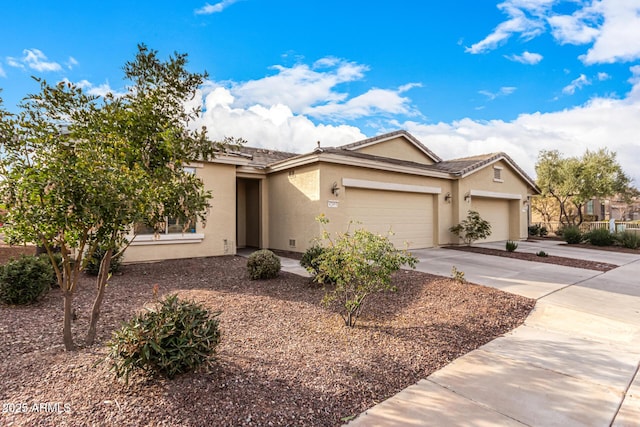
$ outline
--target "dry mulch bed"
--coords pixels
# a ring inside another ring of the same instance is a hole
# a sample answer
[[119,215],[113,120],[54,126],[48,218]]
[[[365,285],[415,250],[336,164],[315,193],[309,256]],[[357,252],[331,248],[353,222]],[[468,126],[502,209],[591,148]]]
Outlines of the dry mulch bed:
[[[338,313],[320,305],[324,290],[310,286],[309,279],[283,272],[277,280],[248,281],[245,258],[229,256],[124,266],[122,273],[111,278],[102,311],[96,345],[67,354],[61,345],[62,299],[60,290],[53,290],[33,305],[24,307],[0,306],[0,370],[4,373],[0,386],[0,399],[5,410],[0,425],[134,426],[248,426],[285,425],[336,426],[425,377],[460,356],[520,325],[533,307],[535,301],[478,285],[456,283],[452,280],[413,271],[400,271],[393,277],[398,292],[372,296],[356,328],[345,328]],[[159,285],[160,294],[177,293],[223,313],[219,316],[222,338],[212,370],[185,375],[170,380],[133,375],[128,386],[115,381],[104,358],[107,352],[105,344],[116,327],[152,301],[154,284]],[[93,294],[92,277],[84,277],[76,295],[77,319],[73,325],[77,343],[86,331]],[[24,403],[28,413],[14,413],[16,406]]]
[[617,268],[618,265],[608,263],[586,260],[563,257],[549,255],[546,257],[540,257],[535,254],[520,252],[509,252],[505,250],[471,246],[446,246],[445,248],[488,255],[499,256],[528,261],[546,263],[585,269],[605,272]]

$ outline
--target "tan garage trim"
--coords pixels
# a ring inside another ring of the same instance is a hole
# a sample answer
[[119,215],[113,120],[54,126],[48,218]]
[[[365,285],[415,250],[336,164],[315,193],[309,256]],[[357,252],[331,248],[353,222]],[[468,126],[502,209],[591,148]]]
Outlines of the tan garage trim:
[[342,178],[342,186],[347,187],[381,190],[429,194],[440,194],[442,191],[440,187],[433,187],[416,185],[402,184],[387,182],[366,180],[346,178]]
[[469,194],[472,196],[490,198],[504,199],[515,200],[521,200],[523,195],[519,194],[514,194],[494,192],[489,191],[477,190],[472,189]]

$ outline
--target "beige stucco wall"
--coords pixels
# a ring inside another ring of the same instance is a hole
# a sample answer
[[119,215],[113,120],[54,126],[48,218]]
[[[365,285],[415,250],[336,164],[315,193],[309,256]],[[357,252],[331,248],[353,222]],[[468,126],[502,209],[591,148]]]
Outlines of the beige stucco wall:
[[427,155],[403,137],[399,137],[359,148],[356,151],[367,154],[414,162],[416,162],[430,165],[434,163]]
[[[223,255],[228,254],[235,254],[236,216],[236,167],[233,165],[206,163],[196,169],[196,175],[203,180],[206,189],[211,191],[213,196],[207,219],[206,227],[198,223],[196,227],[197,234],[203,234],[203,239],[197,243],[182,243],[166,241],[164,235],[158,240],[138,245],[135,240],[125,253],[125,262],[136,262]],[[183,237],[189,237],[190,233],[184,233]]]
[[[312,239],[318,235],[320,231],[319,225],[314,219],[320,212],[321,197],[320,192],[320,172],[318,164],[312,164],[270,174],[268,178],[269,191],[268,202],[270,207],[268,225],[268,247],[273,249],[288,250],[302,252],[308,248]],[[295,245],[290,245],[290,240],[295,241]]]
[[[473,199],[480,196],[472,196],[471,204],[464,202],[465,194],[475,191],[482,191],[496,194],[480,197],[484,199],[507,200],[509,205],[508,209],[510,218],[509,229],[509,240],[527,239],[528,212],[523,203],[532,194],[532,190],[518,173],[514,171],[509,164],[502,160],[477,171],[459,181],[456,196],[459,207],[454,215],[454,222],[458,223],[466,217],[468,210],[474,208]],[[496,166],[501,168],[501,182],[494,181],[494,170]],[[521,199],[502,199],[500,195],[520,195]],[[455,237],[451,236],[452,242],[456,241]],[[486,202],[481,205],[486,207]]]

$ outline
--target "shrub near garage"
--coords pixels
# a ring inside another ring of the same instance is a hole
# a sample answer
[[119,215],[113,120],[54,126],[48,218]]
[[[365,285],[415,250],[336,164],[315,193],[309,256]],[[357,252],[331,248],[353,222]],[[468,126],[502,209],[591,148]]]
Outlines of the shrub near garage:
[[54,273],[53,268],[48,259],[36,256],[28,256],[24,255],[19,258],[12,261],[0,267],[0,301],[9,304],[15,304],[19,305],[28,304],[33,302],[46,291],[50,288]]
[[127,382],[130,373],[135,370],[159,374],[172,378],[176,375],[194,370],[213,361],[216,347],[220,339],[218,312],[212,314],[202,306],[193,302],[178,299],[177,295],[170,295],[163,300],[157,310],[151,310],[135,317],[114,334],[108,345],[110,349],[109,356],[112,362],[111,368],[117,378],[125,377]]
[[615,242],[615,238],[613,234],[612,235],[608,229],[595,229],[588,232],[585,236],[586,240],[591,244],[595,246],[611,246]]
[[269,250],[263,249],[253,253],[248,257],[247,266],[248,272],[251,280],[271,279],[277,277],[281,268],[281,263],[279,257]]
[[569,244],[579,244],[584,240],[584,236],[580,230],[577,226],[570,226],[562,229],[562,236],[565,241]]
[[[336,303],[340,305],[341,315],[347,327],[354,327],[363,309],[365,301],[371,294],[394,290],[391,280],[391,274],[405,265],[415,268],[418,260],[407,251],[397,250],[388,237],[376,234],[362,228],[351,232],[339,233],[333,240],[325,228],[322,236],[328,240],[328,246],[318,258],[318,273],[315,279],[318,283],[327,284],[328,280],[335,281],[332,285],[328,286],[323,301],[326,306]],[[324,226],[330,221],[322,214],[316,219]]]

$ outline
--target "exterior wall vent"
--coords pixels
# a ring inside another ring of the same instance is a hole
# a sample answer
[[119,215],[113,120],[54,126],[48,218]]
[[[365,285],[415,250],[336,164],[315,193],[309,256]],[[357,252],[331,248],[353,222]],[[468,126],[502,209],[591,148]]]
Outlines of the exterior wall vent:
[[296,247],[296,240],[294,239],[289,239],[289,246],[292,247]]

